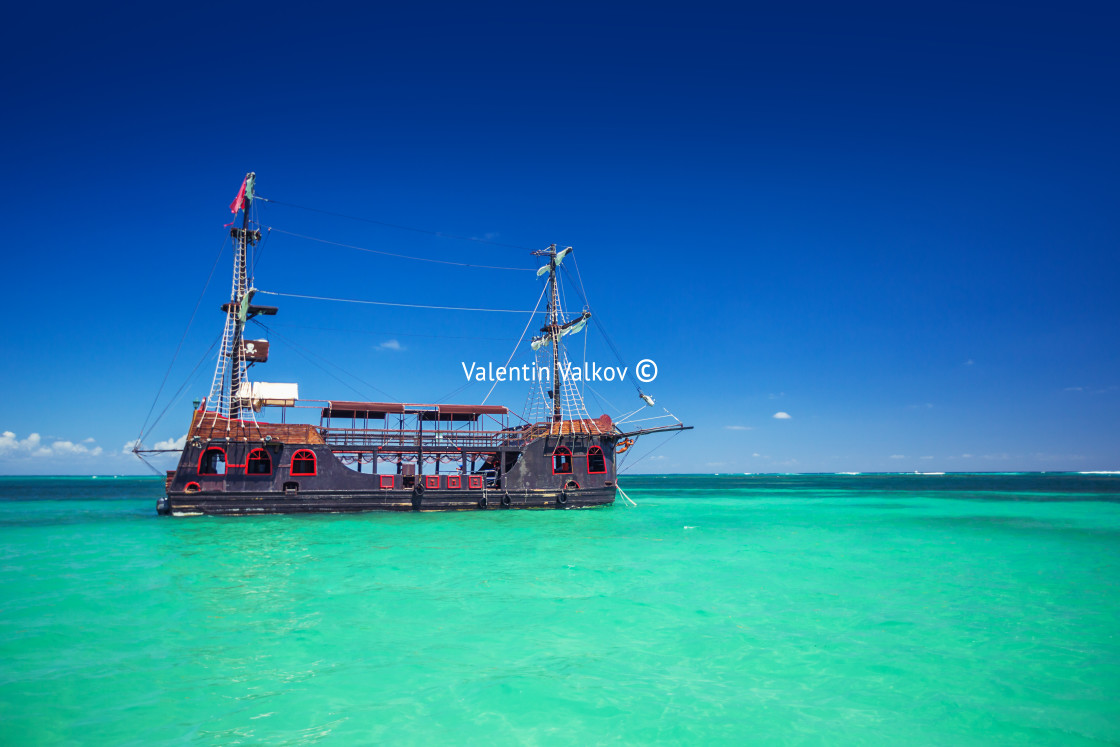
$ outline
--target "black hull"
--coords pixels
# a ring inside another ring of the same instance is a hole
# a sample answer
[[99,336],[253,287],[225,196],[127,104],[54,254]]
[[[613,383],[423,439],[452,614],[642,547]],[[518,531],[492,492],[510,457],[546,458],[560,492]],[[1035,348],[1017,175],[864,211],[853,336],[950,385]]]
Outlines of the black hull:
[[429,491],[419,495],[413,491],[390,490],[373,492],[351,493],[305,491],[297,495],[269,493],[200,493],[171,495],[159,502],[159,514],[178,516],[207,515],[243,515],[318,513],[350,513],[380,511],[464,511],[530,509],[558,509],[587,508],[612,504],[615,499],[614,487],[607,489],[588,489],[575,491],[517,490],[504,491],[452,490]]

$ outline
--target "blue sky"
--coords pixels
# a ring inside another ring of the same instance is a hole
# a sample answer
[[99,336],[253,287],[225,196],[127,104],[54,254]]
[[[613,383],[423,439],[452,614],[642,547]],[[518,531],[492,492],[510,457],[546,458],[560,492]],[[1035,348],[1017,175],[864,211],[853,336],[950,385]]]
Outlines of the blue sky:
[[[230,202],[246,170],[258,172],[258,193],[275,200],[465,237],[486,238],[508,247],[411,232],[270,204],[260,205],[263,225],[372,249],[486,264],[536,267],[526,248],[574,245],[590,302],[629,364],[652,357],[661,373],[646,389],[694,429],[633,468],[653,472],[1120,469],[1120,303],[1117,285],[1120,109],[1114,4],[989,4],[609,5],[576,5],[223,5],[14,8],[1,31],[4,78],[2,216],[8,322],[1,331],[0,473],[124,473],[144,470],[122,447],[137,435],[221,246]],[[505,361],[525,322],[517,315],[434,312],[279,299],[272,360],[255,378],[299,382],[304,398],[436,400],[464,384],[460,361]],[[273,232],[262,251],[256,285],[280,292],[444,305],[531,308],[540,290],[531,273],[449,268],[354,252]],[[217,307],[228,294],[229,253],[222,256],[168,384],[188,388],[145,442],[175,440],[187,427],[191,399],[207,392],[211,358],[187,379],[224,321]],[[640,405],[631,386],[599,390],[622,410]],[[500,386],[494,400],[520,409],[525,390]],[[595,330],[587,342],[593,360],[615,362]],[[478,383],[454,399],[477,403],[489,387]]]

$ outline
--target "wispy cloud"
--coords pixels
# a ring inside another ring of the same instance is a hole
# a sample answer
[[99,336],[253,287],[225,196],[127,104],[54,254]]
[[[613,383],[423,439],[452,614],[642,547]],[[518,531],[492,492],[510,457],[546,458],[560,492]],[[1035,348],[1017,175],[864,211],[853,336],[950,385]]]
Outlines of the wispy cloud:
[[889,457],[892,459],[898,460],[908,458],[904,455],[896,454],[894,454]]
[[405,348],[397,339],[391,339],[383,342],[376,346],[376,350],[397,352],[405,350]]
[[792,419],[791,415],[783,411],[780,411],[775,413],[772,417],[775,419],[783,420],[787,420]]
[[727,425],[723,427],[728,430],[738,431],[742,431],[753,430],[753,427],[749,426],[739,425]]
[[974,364],[974,360],[970,358],[963,363],[964,366],[973,366]]
[[785,396],[785,392],[781,392],[777,393],[770,393],[768,399],[773,400],[781,398]]

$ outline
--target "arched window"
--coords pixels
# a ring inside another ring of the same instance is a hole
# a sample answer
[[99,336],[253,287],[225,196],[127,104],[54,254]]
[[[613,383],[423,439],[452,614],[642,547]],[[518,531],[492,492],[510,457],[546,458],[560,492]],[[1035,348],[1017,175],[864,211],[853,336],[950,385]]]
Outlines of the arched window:
[[268,475],[272,474],[272,465],[270,456],[266,450],[257,448],[251,451],[248,456],[247,460],[246,473],[252,475]]
[[314,476],[316,473],[316,458],[314,452],[304,449],[295,452],[292,457],[290,474],[293,476]]
[[572,456],[571,451],[567,448],[562,446],[555,449],[553,453],[553,474],[570,474],[572,471]]
[[224,449],[217,447],[208,447],[200,457],[198,469],[198,474],[203,475],[222,475],[226,474],[226,455]]
[[606,473],[606,464],[604,455],[602,449],[597,446],[593,446],[588,450],[587,459],[587,468],[589,474],[602,474]]

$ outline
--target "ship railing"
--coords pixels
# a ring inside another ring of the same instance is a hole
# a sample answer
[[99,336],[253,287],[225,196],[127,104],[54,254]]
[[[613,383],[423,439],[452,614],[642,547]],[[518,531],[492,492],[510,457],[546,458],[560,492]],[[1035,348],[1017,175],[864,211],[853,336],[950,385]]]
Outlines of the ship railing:
[[481,451],[502,447],[515,448],[528,443],[520,431],[430,431],[387,429],[332,428],[320,429],[328,446],[334,449],[343,448],[397,450],[414,450],[420,448],[426,451]]

